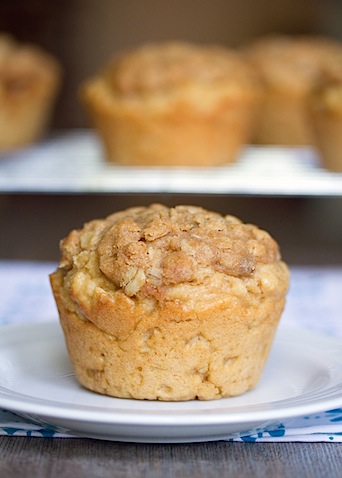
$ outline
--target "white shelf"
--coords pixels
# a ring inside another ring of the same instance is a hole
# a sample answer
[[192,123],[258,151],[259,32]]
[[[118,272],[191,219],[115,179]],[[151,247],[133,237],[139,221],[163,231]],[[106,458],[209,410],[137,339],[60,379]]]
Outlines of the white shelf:
[[234,164],[220,167],[205,168],[139,167],[125,167],[107,163],[103,158],[100,145],[95,135],[86,130],[76,130],[48,140],[34,147],[19,151],[14,154],[0,157],[0,193],[139,193],[218,194],[298,196],[342,196],[342,174],[329,172],[320,167],[318,157],[311,148],[247,147]]

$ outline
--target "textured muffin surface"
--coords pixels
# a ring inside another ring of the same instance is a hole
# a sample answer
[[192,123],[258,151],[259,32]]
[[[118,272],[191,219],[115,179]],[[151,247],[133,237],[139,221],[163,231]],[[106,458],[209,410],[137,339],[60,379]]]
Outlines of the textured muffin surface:
[[242,88],[247,85],[252,86],[256,80],[248,64],[244,62],[236,52],[220,46],[200,46],[178,42],[171,42],[163,44],[146,45],[132,52],[123,54],[108,65],[104,72],[103,77],[115,93],[124,96],[130,96],[151,94],[154,96],[159,93],[177,94],[181,88],[191,87],[208,88],[233,85],[237,88]]
[[50,119],[52,107],[61,82],[61,66],[55,58],[38,47],[33,45],[19,43],[7,35],[0,35],[0,151],[5,151],[30,144],[40,139],[46,128]]
[[171,209],[158,204],[145,208],[132,208],[86,224],[82,229],[73,231],[61,244],[62,256],[60,266],[51,279],[69,352],[79,381],[92,390],[119,397],[168,400],[211,399],[235,395],[245,392],[257,383],[269,350],[276,327],[283,309],[288,283],[288,269],[281,260],[277,244],[267,233],[252,225],[242,224],[236,217],[220,215],[197,207],[179,206]]
[[149,44],[122,54],[109,62],[101,72],[85,83],[81,89],[81,97],[104,146],[105,156],[109,161],[134,165],[215,165],[233,161],[242,147],[248,142],[254,122],[255,111],[260,95],[260,85],[249,64],[235,51],[217,46],[202,46],[179,42],[167,42],[158,44]]
[[263,144],[305,145],[313,143],[313,134],[310,120],[307,109],[308,97],[314,87],[324,78],[335,80],[342,80],[342,43],[322,36],[288,36],[276,35],[263,37],[255,42],[246,49],[247,56],[258,72],[264,84],[265,90],[264,100],[256,129],[255,142]]
[[255,42],[247,51],[251,61],[260,72],[264,81],[269,86],[277,90],[290,91],[299,95],[306,93],[324,75],[341,78],[342,72],[342,45],[338,42],[324,37],[306,36],[267,36]]
[[312,94],[310,98],[310,116],[314,132],[314,145],[319,154],[322,165],[327,169],[334,172],[342,172],[342,159],[341,155],[342,145],[342,81],[337,83],[322,83]]

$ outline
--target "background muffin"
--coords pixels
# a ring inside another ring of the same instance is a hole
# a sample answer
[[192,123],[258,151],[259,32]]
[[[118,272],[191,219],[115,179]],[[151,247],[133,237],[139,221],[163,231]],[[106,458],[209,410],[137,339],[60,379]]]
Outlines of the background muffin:
[[61,69],[57,60],[37,47],[18,43],[8,36],[0,34],[0,152],[8,151],[31,144],[41,138],[48,124],[54,102],[61,81]]
[[117,397],[156,400],[216,399],[244,393],[256,384],[263,369],[284,304],[288,283],[288,269],[281,260],[277,244],[267,233],[252,225],[242,224],[238,219],[190,206],[178,206],[170,209],[160,204],[148,207],[132,208],[86,224],[82,229],[73,231],[61,243],[61,263],[50,278],[69,352],[78,381],[91,390]]
[[298,36],[270,36],[260,38],[248,47],[245,51],[247,56],[262,78],[265,90],[264,100],[262,105],[253,141],[260,144],[298,145],[310,145],[314,141],[312,129],[307,109],[308,96],[324,75],[342,79],[342,46],[339,42],[322,37]]
[[314,136],[313,144],[317,149],[320,156],[322,165],[329,170],[336,172],[342,172],[342,82],[338,83],[328,83],[323,84],[317,89],[312,92],[309,104],[309,108]]
[[170,42],[159,44],[147,45],[123,54],[110,62],[100,74],[85,84],[81,90],[81,97],[104,144],[106,158],[111,161],[129,165],[192,165],[201,166],[222,164],[235,160],[241,147],[249,141],[256,106],[260,93],[259,86],[251,68],[236,52],[222,47],[210,46],[200,46],[179,42]]

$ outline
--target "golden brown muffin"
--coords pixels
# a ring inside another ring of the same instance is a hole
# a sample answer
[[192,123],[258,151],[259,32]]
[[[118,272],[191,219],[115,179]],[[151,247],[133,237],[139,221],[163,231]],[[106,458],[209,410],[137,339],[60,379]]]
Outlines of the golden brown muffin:
[[91,221],[81,229],[72,231],[61,243],[61,261],[59,267],[51,276],[51,282],[73,367],[80,383],[91,390],[116,397],[171,401],[198,399],[207,400],[239,395],[254,387],[261,375],[284,304],[288,285],[288,269],[281,260],[277,244],[268,233],[252,225],[244,224],[233,216],[225,216],[198,207],[180,206],[169,208],[159,204],[146,207],[137,207],[113,214],[104,219]]
[[327,169],[334,172],[342,172],[342,82],[340,83],[329,83],[323,84],[317,89],[313,91],[310,99],[309,110],[311,114],[311,118],[314,135],[314,139],[313,143],[320,155],[322,165]]
[[0,152],[8,151],[31,144],[37,141],[44,133],[50,118],[53,105],[61,81],[61,69],[58,62],[54,58],[37,47],[18,43],[8,36],[0,34]]
[[122,54],[109,63],[99,75],[85,83],[81,90],[81,97],[104,144],[106,158],[110,161],[128,165],[195,166],[219,165],[235,160],[241,148],[249,141],[256,105],[260,96],[260,87],[250,67],[237,53],[223,47],[213,46],[200,46],[179,42],[169,42],[160,44],[146,45],[130,52]]
[[313,134],[307,112],[307,106],[308,96],[322,76],[328,75],[332,77],[342,78],[342,47],[340,43],[323,37],[297,36],[271,36],[261,38],[249,46],[245,52],[247,56],[262,78],[265,89],[264,101],[262,105],[255,136],[254,142],[261,144],[300,145],[308,145],[313,143]]

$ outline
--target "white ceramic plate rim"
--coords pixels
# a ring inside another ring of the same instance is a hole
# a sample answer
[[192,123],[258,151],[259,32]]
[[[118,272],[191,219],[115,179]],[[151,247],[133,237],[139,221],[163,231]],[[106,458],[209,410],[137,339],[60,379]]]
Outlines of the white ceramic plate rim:
[[[281,420],[334,409],[342,407],[342,343],[341,339],[316,335],[306,331],[279,329],[272,351],[289,345],[289,354],[292,353],[294,345],[306,348],[308,354],[322,355],[323,359],[322,369],[328,377],[312,389],[305,390],[295,396],[257,404],[239,406],[239,397],[208,402],[150,402],[118,399],[105,397],[112,402],[110,410],[101,408],[101,396],[84,390],[89,396],[89,404],[65,403],[57,398],[53,400],[38,397],[5,384],[5,380],[11,379],[11,367],[0,368],[0,407],[30,417],[43,417],[47,424],[50,418],[55,426],[58,420],[71,421],[76,433],[80,423],[82,429],[89,427],[91,436],[92,425],[103,425],[117,427],[161,427],[178,428],[211,426],[238,425],[242,430],[250,424]],[[0,351],[9,349],[14,356],[23,344],[42,340],[55,342],[61,350],[61,354],[66,354],[62,333],[58,322],[48,322],[41,324],[18,325],[2,327],[0,337]],[[48,380],[42,387],[49,387]],[[42,356],[42,368],[46,362]],[[72,386],[79,387],[76,381]],[[261,380],[259,387],[264,386]],[[276,373],[275,367],[271,373]]]

